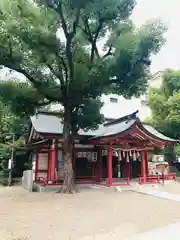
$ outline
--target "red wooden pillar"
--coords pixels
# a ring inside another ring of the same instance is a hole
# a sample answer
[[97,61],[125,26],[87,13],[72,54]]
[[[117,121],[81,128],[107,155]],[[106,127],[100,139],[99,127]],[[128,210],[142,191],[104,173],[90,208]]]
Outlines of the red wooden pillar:
[[141,169],[142,183],[146,183],[146,151],[142,151],[141,154]]
[[55,181],[56,179],[56,145],[54,140],[53,142],[51,152],[49,162],[50,160],[49,167],[50,179],[51,181]]
[[110,144],[108,147],[108,165],[107,163],[108,167],[108,184],[109,186],[112,185],[112,147]]
[[51,180],[51,149],[48,155],[48,173],[47,180]]

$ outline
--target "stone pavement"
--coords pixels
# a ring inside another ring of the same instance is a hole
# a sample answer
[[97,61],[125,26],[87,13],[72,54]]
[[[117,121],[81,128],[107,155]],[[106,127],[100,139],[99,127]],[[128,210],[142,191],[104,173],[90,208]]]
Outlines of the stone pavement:
[[[162,228],[158,228],[145,233],[140,234],[136,236],[126,239],[124,240],[172,240],[180,240],[180,222],[176,222],[178,223],[171,224],[167,226]],[[135,191],[140,193],[149,195],[160,198],[180,202],[180,195],[178,194],[173,194],[166,192],[160,192],[156,190],[154,190],[150,188],[142,188],[140,189],[136,189]]]
[[167,226],[163,228],[158,228],[153,230],[146,233],[143,233],[133,237],[125,239],[126,240],[179,240],[180,238],[180,231],[179,233],[180,227],[180,222],[173,224]]
[[160,198],[174,201],[180,202],[180,194],[174,194],[166,192],[160,192],[160,191],[148,188],[142,188],[138,189],[134,190],[134,191],[144,194],[149,195]]

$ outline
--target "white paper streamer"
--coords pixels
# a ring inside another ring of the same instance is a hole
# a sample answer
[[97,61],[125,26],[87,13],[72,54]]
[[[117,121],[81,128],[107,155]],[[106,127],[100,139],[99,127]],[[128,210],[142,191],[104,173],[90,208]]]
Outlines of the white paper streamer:
[[130,160],[129,157],[129,153],[127,151],[127,159],[126,157],[127,162],[128,164]]
[[137,156],[135,151],[134,149],[133,156],[133,161],[136,161],[137,160]]
[[118,151],[118,160],[121,161],[122,161],[121,151]]
[[130,149],[129,154],[129,156],[132,156],[132,153]]

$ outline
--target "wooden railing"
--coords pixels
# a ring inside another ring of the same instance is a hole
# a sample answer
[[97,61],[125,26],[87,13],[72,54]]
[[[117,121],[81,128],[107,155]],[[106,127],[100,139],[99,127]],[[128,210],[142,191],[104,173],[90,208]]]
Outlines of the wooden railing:
[[145,182],[143,177],[139,177],[139,184],[149,184],[158,183],[158,184],[162,183],[167,180],[172,180],[176,181],[176,173],[170,173],[166,174],[162,174],[152,175],[146,176]]
[[146,178],[144,182],[144,178],[140,176],[139,179],[139,184],[147,184],[160,183],[160,179],[159,175],[153,175],[149,176],[146,176]]
[[172,180],[176,181],[176,177],[177,179],[176,174],[177,173],[168,173],[170,174],[164,175],[164,179],[167,180]]

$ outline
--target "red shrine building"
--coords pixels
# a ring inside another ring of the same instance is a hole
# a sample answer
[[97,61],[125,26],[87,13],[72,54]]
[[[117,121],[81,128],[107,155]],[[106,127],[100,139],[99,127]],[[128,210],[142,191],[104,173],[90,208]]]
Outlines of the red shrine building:
[[[136,116],[137,112],[136,112],[115,120],[110,120],[99,126],[97,130],[86,131],[80,130],[76,139],[75,142],[73,154],[73,164],[76,183],[83,184],[100,184],[106,186],[115,186],[128,185],[132,179],[138,180],[140,184],[144,184],[152,182],[159,183],[160,179],[159,175],[150,175],[148,171],[148,152],[152,152],[156,148],[162,148],[176,143],[178,141],[165,136],[153,128],[150,124],[142,123],[138,117]],[[31,124],[27,144],[29,146],[33,149],[31,154],[33,167],[33,181],[36,183],[44,186],[49,185],[62,184],[63,178],[62,136],[63,126],[60,119],[56,113],[45,113],[41,112],[32,117],[31,118]],[[174,179],[174,175],[169,173],[169,177]]]

